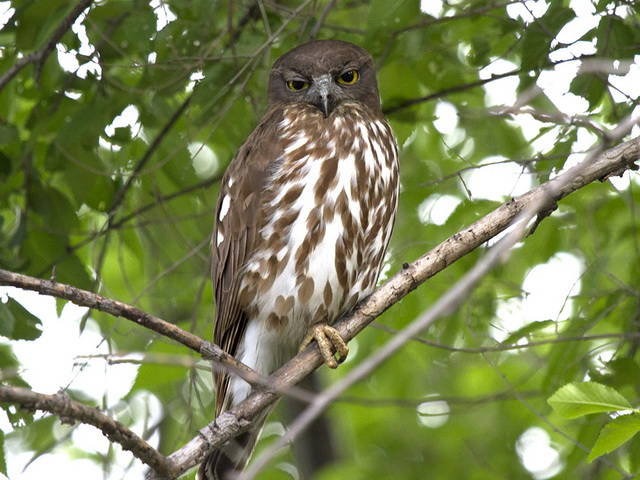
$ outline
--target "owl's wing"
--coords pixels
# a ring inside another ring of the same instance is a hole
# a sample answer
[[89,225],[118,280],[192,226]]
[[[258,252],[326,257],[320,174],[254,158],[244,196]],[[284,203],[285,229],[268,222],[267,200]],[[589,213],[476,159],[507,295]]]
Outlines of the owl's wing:
[[[267,114],[245,142],[228,168],[223,178],[216,210],[216,219],[213,234],[212,276],[216,306],[216,317],[214,333],[214,342],[231,355],[235,355],[249,320],[239,303],[238,298],[243,268],[258,245],[260,237],[259,232],[269,171],[282,154],[281,141],[277,135],[277,126],[281,117],[276,111]],[[221,370],[214,373],[217,394],[216,403],[216,412],[220,413],[225,402],[230,376]]]

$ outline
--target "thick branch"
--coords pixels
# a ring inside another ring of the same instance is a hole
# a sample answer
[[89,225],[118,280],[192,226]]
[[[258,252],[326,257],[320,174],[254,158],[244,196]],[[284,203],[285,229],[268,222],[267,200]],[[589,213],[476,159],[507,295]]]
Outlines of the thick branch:
[[0,403],[10,403],[32,411],[39,410],[57,414],[62,422],[72,424],[76,421],[92,425],[101,430],[104,435],[112,441],[121,445],[123,449],[131,451],[136,457],[156,471],[168,476],[175,475],[174,466],[161,454],[144,440],[125,426],[95,408],[89,407],[73,400],[67,395],[63,393],[52,395],[37,393],[24,388],[9,386],[0,386]]
[[[614,175],[620,175],[629,169],[638,169],[636,164],[640,159],[640,136],[606,151],[593,160],[579,164],[550,181],[504,204],[470,226],[449,238],[407,266],[379,288],[356,308],[354,312],[341,320],[335,326],[346,341],[350,340],[377,317],[423,282],[509,227],[514,219],[528,206],[542,202],[556,202],[573,192],[597,180],[602,180]],[[198,463],[209,450],[219,447],[229,439],[250,427],[251,421],[258,413],[278,399],[277,392],[297,383],[323,363],[318,349],[314,346],[303,351],[271,375],[273,390],[256,390],[245,400],[230,410],[218,416],[216,420],[201,430],[199,435],[169,457],[182,473]],[[547,198],[552,193],[552,199]]]
[[0,91],[26,66],[33,63],[37,66],[43,63],[59,41],[85,9],[89,7],[93,2],[93,0],[80,0],[76,6],[72,10],[62,21],[50,38],[41,48],[21,58],[12,65],[0,78]]

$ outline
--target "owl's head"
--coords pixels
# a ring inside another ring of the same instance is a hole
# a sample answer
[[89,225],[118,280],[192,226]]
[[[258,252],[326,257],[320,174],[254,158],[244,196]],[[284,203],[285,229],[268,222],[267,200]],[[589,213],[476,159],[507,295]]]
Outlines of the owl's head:
[[307,103],[317,107],[327,118],[338,104],[345,101],[356,101],[366,105],[375,112],[380,112],[380,102],[372,57],[364,49],[348,42],[336,40],[317,40],[298,46],[277,59],[272,68],[269,81],[269,104]]

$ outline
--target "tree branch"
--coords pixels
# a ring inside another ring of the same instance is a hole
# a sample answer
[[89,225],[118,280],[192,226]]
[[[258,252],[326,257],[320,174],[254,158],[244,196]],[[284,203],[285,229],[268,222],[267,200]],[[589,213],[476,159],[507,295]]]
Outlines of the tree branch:
[[[216,366],[240,377],[252,385],[263,386],[271,385],[265,377],[239,361],[216,345],[180,328],[173,324],[147,313],[134,306],[65,284],[49,280],[41,279],[0,269],[0,286],[11,286],[71,301],[75,304],[104,312],[114,316],[124,318],[176,341],[200,354],[204,359],[213,361]],[[289,385],[278,391],[307,401],[311,398],[306,392]]]
[[457,14],[453,15],[448,15],[440,17],[431,17],[414,24],[402,28],[393,32],[395,35],[400,34],[408,31],[430,27],[437,24],[463,19],[480,16],[493,10],[499,9],[516,3],[520,3],[520,0],[512,0],[503,2],[486,5],[480,8],[464,10]]
[[137,179],[140,173],[173,127],[188,107],[193,97],[191,92],[173,113],[169,119],[155,137],[140,159],[136,164],[133,170],[123,185],[116,193],[113,201],[107,212],[109,217],[106,228],[108,230],[113,222],[116,213],[124,199],[128,191]]
[[[494,81],[524,73],[525,69],[520,68],[499,74],[492,74],[489,78],[476,80],[468,83],[458,85],[440,90],[425,96],[407,99],[388,107],[383,108],[384,115],[391,115],[403,110],[419,104],[443,97],[451,94],[460,92],[490,83]],[[549,62],[544,65],[546,67],[552,67],[556,65],[572,61],[583,61],[586,59],[591,61],[588,54],[577,58],[564,59],[553,62]]]
[[206,342],[197,336],[159,318],[149,314],[136,307],[78,288],[49,280],[41,279],[0,269],[0,285],[11,286],[27,290],[31,290],[46,295],[52,296],[70,301],[77,305],[87,307],[107,313],[116,317],[122,317],[174,340],[199,353]]
[[[578,342],[597,340],[605,340],[609,339],[616,340],[640,339],[640,332],[628,332],[626,333],[608,333],[589,335],[560,337],[560,336],[542,340],[532,341],[527,341],[527,343],[504,343],[492,346],[472,348],[466,347],[457,347],[443,344],[417,336],[412,337],[412,341],[431,347],[457,353],[477,354],[508,351],[530,349],[535,347],[555,344],[559,343]],[[397,334],[401,331],[376,322],[372,322],[371,327],[393,334]]]
[[[634,162],[640,161],[640,136],[601,153],[594,159],[587,160],[523,195],[511,200],[440,244],[409,265],[376,290],[372,295],[358,305],[352,313],[339,321],[335,326],[345,340],[349,341],[377,317],[423,282],[509,227],[514,219],[530,205],[548,201],[547,196],[552,193],[551,202],[556,202],[573,192],[597,180],[603,180],[612,175],[620,175],[628,169],[638,169]],[[300,353],[271,375],[272,390],[258,390],[232,409],[219,415],[213,422],[200,430],[199,435],[168,457],[182,473],[198,463],[209,451],[222,445],[228,440],[249,428],[254,417],[265,408],[276,401],[279,396],[276,392],[297,383],[323,363],[317,347],[313,345]],[[163,477],[150,475],[156,480]]]
[[37,66],[43,63],[59,41],[85,9],[89,7],[93,2],[93,0],[80,0],[76,6],[72,10],[63,20],[46,43],[39,49],[17,60],[0,78],[0,91],[26,66],[33,63]]
[[[350,340],[387,309],[429,278],[507,228],[520,213],[533,204],[548,201],[547,195],[552,192],[551,202],[555,202],[592,182],[623,174],[628,169],[638,169],[636,163],[640,158],[640,137],[621,144],[599,155],[596,159],[583,162],[548,182],[504,204],[470,226],[446,240],[405,268],[378,289],[349,315],[335,325],[344,339]],[[207,452],[250,427],[252,419],[263,409],[277,400],[282,392],[290,391],[293,386],[322,364],[319,352],[314,344],[299,354],[268,378],[269,389],[258,388],[244,401],[221,415],[213,422],[202,429],[197,437],[167,458],[172,465],[168,470],[156,469],[150,478],[174,478],[199,462]],[[137,308],[93,293],[53,281],[34,278],[0,269],[0,285],[9,285],[69,300],[79,305],[103,311],[112,315],[125,318],[177,341],[208,358],[221,363],[252,383],[264,386],[264,381],[257,381],[258,374],[242,364],[213,344]]]
[[89,407],[71,399],[68,395],[61,392],[54,395],[37,393],[25,388],[9,386],[0,386],[0,402],[14,404],[31,411],[39,410],[48,412],[59,416],[62,423],[72,424],[76,421],[92,425],[101,430],[104,435],[112,441],[121,445],[123,449],[131,451],[133,455],[156,471],[170,477],[175,474],[175,466],[142,438],[125,426],[95,408]]

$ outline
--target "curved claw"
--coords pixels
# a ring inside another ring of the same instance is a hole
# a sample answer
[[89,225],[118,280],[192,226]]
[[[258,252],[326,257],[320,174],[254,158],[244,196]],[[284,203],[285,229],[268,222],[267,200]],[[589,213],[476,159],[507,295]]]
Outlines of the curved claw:
[[[314,340],[316,341],[324,361],[327,366],[334,369],[347,358],[349,350],[347,344],[342,338],[337,330],[325,323],[319,323],[312,326],[302,342],[299,351],[301,351],[309,345]],[[334,351],[337,355],[337,360],[334,355]]]

